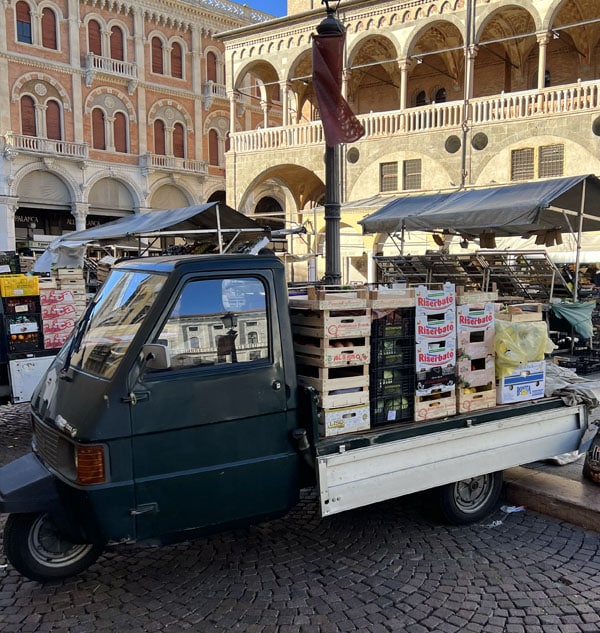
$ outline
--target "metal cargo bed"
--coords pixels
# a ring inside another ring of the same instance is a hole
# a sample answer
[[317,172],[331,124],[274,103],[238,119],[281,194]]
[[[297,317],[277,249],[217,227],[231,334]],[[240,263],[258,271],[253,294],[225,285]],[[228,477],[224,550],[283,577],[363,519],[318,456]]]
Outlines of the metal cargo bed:
[[335,441],[321,441],[317,448],[318,484],[322,516],[327,516],[351,509],[516,466],[576,450],[587,427],[587,415],[584,405],[567,406],[557,399],[545,399],[535,403],[493,409],[431,422],[408,425],[404,429],[375,431],[357,436],[337,437]]

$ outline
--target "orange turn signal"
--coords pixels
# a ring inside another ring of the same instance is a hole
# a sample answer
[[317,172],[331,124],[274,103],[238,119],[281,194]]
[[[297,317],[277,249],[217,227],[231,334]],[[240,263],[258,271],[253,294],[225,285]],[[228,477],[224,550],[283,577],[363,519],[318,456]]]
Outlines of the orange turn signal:
[[106,480],[106,476],[104,458],[104,447],[100,445],[94,445],[90,446],[77,446],[76,451],[75,458],[77,478],[77,482],[81,484],[93,484],[104,483]]

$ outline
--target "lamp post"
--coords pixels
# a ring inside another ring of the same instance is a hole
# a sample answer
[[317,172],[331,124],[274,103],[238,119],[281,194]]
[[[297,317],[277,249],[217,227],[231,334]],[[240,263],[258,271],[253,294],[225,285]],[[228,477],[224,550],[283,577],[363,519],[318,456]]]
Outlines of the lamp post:
[[[325,201],[324,208],[325,230],[325,271],[324,282],[329,285],[339,285],[341,281],[340,236],[341,209],[340,198],[340,146],[337,144],[333,146],[326,145],[325,158]],[[327,17],[317,26],[317,33],[321,36],[338,36],[346,32],[343,26],[336,16],[336,10],[330,6],[328,0],[321,0],[326,6]]]

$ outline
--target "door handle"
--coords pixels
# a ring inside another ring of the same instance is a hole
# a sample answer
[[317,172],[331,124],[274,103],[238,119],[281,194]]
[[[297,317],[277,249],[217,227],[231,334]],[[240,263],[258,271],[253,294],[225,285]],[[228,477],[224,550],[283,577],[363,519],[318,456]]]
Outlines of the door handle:
[[150,392],[144,391],[136,392],[132,391],[128,396],[120,398],[122,402],[131,404],[132,406],[136,404],[141,401],[149,400],[150,396]]

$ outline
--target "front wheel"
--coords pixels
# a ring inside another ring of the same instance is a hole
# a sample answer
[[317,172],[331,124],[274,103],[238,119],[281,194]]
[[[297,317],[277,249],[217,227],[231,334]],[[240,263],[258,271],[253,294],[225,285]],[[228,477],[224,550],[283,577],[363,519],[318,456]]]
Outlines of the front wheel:
[[473,523],[484,518],[496,509],[502,490],[502,472],[498,471],[448,484],[439,489],[439,501],[442,514],[448,522],[457,525]]
[[30,514],[14,514],[8,516],[4,532],[4,550],[9,561],[21,574],[32,580],[42,582],[69,577],[82,572],[95,562],[103,550],[102,545],[73,543],[61,535],[50,516],[46,514],[34,513]]

